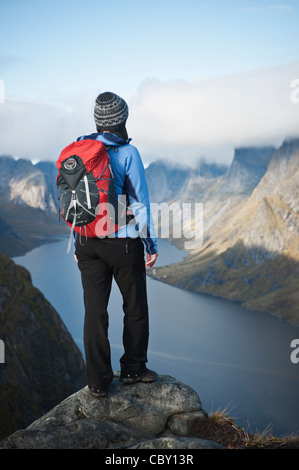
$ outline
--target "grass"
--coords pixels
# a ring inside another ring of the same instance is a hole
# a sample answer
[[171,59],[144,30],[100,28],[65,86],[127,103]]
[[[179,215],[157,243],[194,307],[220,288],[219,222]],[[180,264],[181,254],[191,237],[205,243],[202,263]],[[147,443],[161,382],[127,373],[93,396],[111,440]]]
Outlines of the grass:
[[206,418],[200,419],[195,423],[192,429],[191,436],[214,441],[219,443],[230,449],[299,449],[299,436],[295,436],[291,435],[280,438],[273,436],[271,425],[267,426],[265,430],[261,432],[255,432],[251,431],[249,425],[247,430],[236,425],[234,418],[230,417],[228,409],[227,408],[223,410],[219,409],[215,411],[211,412],[210,416]]

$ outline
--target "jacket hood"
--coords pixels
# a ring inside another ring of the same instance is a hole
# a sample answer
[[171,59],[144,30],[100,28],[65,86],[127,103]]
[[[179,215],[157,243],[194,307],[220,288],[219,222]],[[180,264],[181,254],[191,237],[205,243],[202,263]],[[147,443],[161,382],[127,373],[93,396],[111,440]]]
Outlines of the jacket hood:
[[118,146],[128,144],[132,139],[125,140],[122,138],[112,133],[108,132],[103,132],[105,133],[95,133],[88,135],[81,136],[77,138],[77,141],[82,140],[90,139],[94,140],[98,140],[104,143],[105,145],[110,146]]

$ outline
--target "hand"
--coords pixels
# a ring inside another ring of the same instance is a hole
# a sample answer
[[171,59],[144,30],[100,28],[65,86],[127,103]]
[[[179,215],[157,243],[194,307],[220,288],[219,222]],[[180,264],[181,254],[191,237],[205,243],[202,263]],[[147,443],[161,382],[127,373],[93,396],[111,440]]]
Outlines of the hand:
[[157,253],[150,255],[148,252],[147,255],[147,261],[145,265],[146,268],[152,268],[154,265],[156,261],[159,254]]
[[78,261],[76,254],[74,254],[74,258],[76,261],[77,263]]

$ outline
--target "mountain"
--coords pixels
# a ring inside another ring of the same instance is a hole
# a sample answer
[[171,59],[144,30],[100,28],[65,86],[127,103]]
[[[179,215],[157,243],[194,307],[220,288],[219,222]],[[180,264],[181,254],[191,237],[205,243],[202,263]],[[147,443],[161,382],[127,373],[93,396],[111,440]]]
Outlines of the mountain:
[[[1,198],[8,199],[15,205],[26,206],[42,210],[49,213],[57,213],[58,205],[57,200],[57,196],[55,188],[55,178],[54,174],[55,168],[55,163],[41,163],[34,165],[31,161],[23,159],[16,160],[11,157],[3,156],[0,159],[0,190]],[[51,180],[53,176],[53,182]]]
[[222,180],[222,192],[228,194],[230,193],[235,194],[250,194],[259,182],[267,170],[270,161],[275,151],[275,147],[270,146],[268,147],[251,147],[237,148],[235,151],[232,163]]
[[17,265],[4,254],[0,254],[0,310],[1,314],[0,337],[5,346],[5,363],[0,363],[0,434],[2,438],[22,427],[26,426],[49,410],[69,395],[85,385],[85,365],[80,352],[58,314],[39,290],[32,285],[30,274],[25,268]]
[[[184,197],[180,202],[188,200],[204,202],[203,244],[192,251],[183,262],[155,270],[155,277],[169,283],[188,289],[212,294],[239,301],[247,308],[271,312],[292,323],[299,324],[298,284],[299,278],[298,264],[299,260],[299,204],[298,200],[299,184],[299,139],[290,139],[283,142],[279,149],[268,148],[236,150],[234,159],[226,174],[198,190],[198,176],[190,178]],[[183,247],[183,240],[173,240],[177,245]]]
[[[179,247],[183,248],[185,239],[181,236],[182,232],[181,225],[181,216],[177,217],[175,207],[176,203],[182,206],[183,202],[191,203],[199,201],[202,202],[209,189],[218,184],[219,178],[226,174],[228,169],[226,165],[211,163],[207,163],[202,158],[195,167],[191,168],[186,166],[160,161],[152,163],[145,171],[152,207],[156,205],[156,215],[153,210],[154,221],[157,231],[157,235],[164,237],[169,232],[168,238],[172,241]],[[169,224],[169,217],[172,215],[165,203],[169,205],[170,209],[174,207],[172,224]],[[174,234],[179,232],[179,238]],[[187,220],[187,226],[191,225]],[[184,232],[188,233],[188,227]],[[191,224],[195,225],[193,219]]]
[[151,163],[146,170],[146,176],[148,184],[150,196],[150,200],[157,203],[179,197],[184,192],[186,184],[190,176],[190,168],[174,164],[167,164],[161,160]]
[[227,166],[222,164],[212,163],[208,163],[202,158],[194,168],[191,168],[186,165],[182,165],[166,162],[162,160],[155,161],[148,166],[145,171],[148,185],[151,202],[158,203],[176,200],[185,194],[188,186],[193,179],[196,178],[203,181],[209,180],[213,180],[219,176],[225,174],[227,171]]
[[204,177],[208,179],[212,178],[216,178],[226,173],[228,169],[227,165],[223,164],[206,162],[205,158],[201,158],[195,167],[191,172],[191,174],[195,174],[195,175]]
[[16,160],[10,156],[0,156],[0,235],[1,251],[10,256],[16,256],[22,254],[38,245],[47,242],[51,236],[67,233],[65,224],[59,223],[57,190],[55,184],[57,172],[55,162],[41,162],[34,165],[31,161],[23,159]]
[[[159,181],[160,176],[157,171],[155,185],[157,189],[152,189],[154,177],[148,178],[148,172],[152,175],[156,169],[154,164],[147,168],[146,172],[151,202],[159,202],[161,206],[161,217],[155,220],[158,234],[167,233],[168,218],[163,216],[167,212],[167,208],[163,208],[163,201],[170,205],[178,204],[181,209],[184,203],[202,203],[204,207],[204,231],[201,220],[195,218],[195,214],[189,219],[182,221],[181,212],[178,217],[174,216],[170,229],[169,239],[180,248],[184,249],[185,243],[191,236],[194,230],[203,231],[203,236],[206,241],[214,237],[215,231],[219,230],[218,225],[228,224],[239,204],[246,200],[267,170],[269,162],[275,151],[275,147],[251,147],[236,149],[231,166],[212,164],[206,164],[204,160],[200,161],[198,166],[192,169],[185,168],[185,173],[184,187],[180,193],[169,190],[174,186],[173,179],[173,165],[170,165],[167,172],[167,165],[164,161],[164,181]],[[162,188],[160,199],[156,195],[159,187]]]

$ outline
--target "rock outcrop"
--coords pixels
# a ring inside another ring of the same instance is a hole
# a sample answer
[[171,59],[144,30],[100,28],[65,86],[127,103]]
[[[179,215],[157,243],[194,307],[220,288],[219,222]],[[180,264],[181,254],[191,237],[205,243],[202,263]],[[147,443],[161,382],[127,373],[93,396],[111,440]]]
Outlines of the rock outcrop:
[[270,161],[275,151],[275,147],[245,147],[236,149],[232,163],[227,172],[222,179],[221,192],[224,194],[241,194],[248,195],[252,193],[252,192],[266,172]]
[[12,157],[2,156],[0,160],[1,177],[0,178],[0,190],[1,196],[8,201],[11,201],[14,205],[27,206],[35,209],[39,209],[48,213],[58,213],[58,206],[57,191],[55,185],[55,178],[57,174],[57,169],[55,172],[55,163],[45,162],[34,165],[30,160],[20,159],[16,160]]
[[55,309],[51,305],[40,291],[32,285],[30,273],[24,268],[17,265],[5,255],[0,254],[0,311],[1,315],[0,338],[5,346],[5,363],[0,363],[0,438],[6,437],[16,430],[28,425],[76,390],[86,384],[85,373],[85,366],[82,355]]
[[87,387],[80,390],[67,398],[49,412],[34,422],[24,430],[20,430],[0,442],[0,449],[203,449],[221,449],[222,445],[208,440],[192,437],[192,430],[196,421],[206,419],[208,414],[203,410],[199,397],[193,389],[170,376],[160,375],[156,382],[150,384],[138,383],[124,386],[115,376],[106,398],[94,398]]

